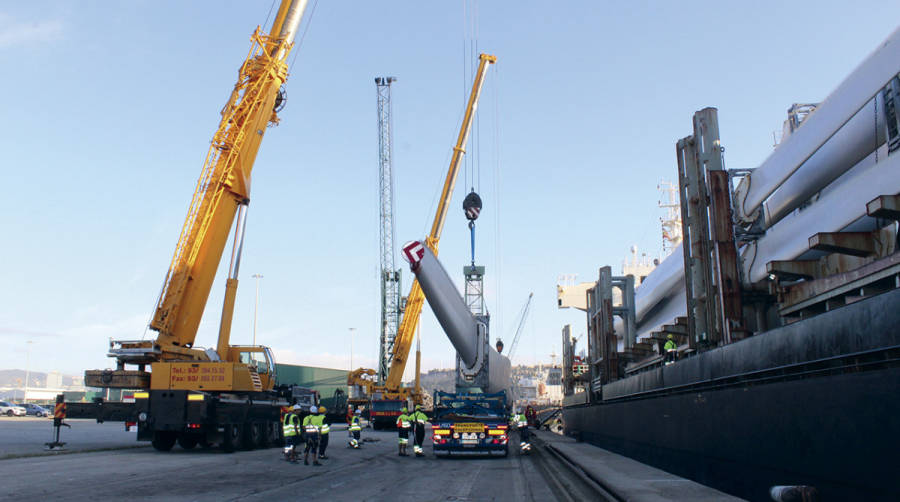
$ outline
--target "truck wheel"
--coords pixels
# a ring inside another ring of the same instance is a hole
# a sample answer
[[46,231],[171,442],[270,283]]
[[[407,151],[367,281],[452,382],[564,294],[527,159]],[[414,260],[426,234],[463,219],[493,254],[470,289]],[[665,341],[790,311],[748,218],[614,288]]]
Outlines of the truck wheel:
[[198,443],[197,437],[190,435],[185,435],[183,434],[178,436],[177,441],[179,445],[182,449],[189,450],[194,448]]
[[222,449],[227,453],[231,453],[241,447],[241,428],[239,424],[225,424],[223,434]]
[[269,422],[259,422],[254,425],[259,431],[260,440],[259,444],[259,448],[265,449],[271,446],[270,439],[270,428],[271,426]]
[[169,431],[155,431],[151,443],[154,448],[159,451],[170,451],[176,442],[176,433]]
[[269,444],[271,446],[277,446],[283,444],[283,439],[282,434],[283,432],[281,424],[276,422],[271,422],[268,424]]
[[262,440],[260,427],[256,423],[248,422],[243,424],[243,439],[242,437],[243,448],[247,450],[252,450],[261,446]]

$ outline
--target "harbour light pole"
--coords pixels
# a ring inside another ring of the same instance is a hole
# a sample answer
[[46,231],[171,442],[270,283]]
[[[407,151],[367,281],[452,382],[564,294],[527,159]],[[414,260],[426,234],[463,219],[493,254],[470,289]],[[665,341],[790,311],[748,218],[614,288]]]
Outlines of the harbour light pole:
[[253,274],[252,277],[256,279],[256,296],[254,313],[253,334],[253,340],[252,345],[256,346],[256,340],[258,317],[259,291],[260,283],[260,279],[264,277],[263,275],[259,274]]
[[353,345],[354,333],[356,329],[356,328],[352,327],[348,328],[348,329],[350,333],[350,371],[353,371]]
[[28,383],[30,376],[30,347],[33,342],[29,339],[26,343],[26,370],[23,395],[23,403],[27,402]]

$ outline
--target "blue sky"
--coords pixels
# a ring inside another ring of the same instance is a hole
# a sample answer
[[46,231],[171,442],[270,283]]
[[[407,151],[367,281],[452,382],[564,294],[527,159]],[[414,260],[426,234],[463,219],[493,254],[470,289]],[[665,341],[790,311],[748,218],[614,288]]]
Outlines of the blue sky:
[[[690,133],[692,112],[716,105],[729,168],[754,167],[767,156],[790,103],[820,101],[896,27],[900,6],[895,2],[545,2],[478,2],[477,29],[471,29],[473,2],[318,2],[287,84],[289,98],[280,126],[268,130],[256,163],[232,342],[250,343],[254,301],[253,273],[262,273],[258,342],[273,347],[280,362],[349,367],[350,326],[355,328],[354,366],[376,362],[379,315],[375,75],[397,75],[394,92],[397,243],[426,234],[464,107],[473,57],[465,42],[477,34],[477,46],[500,59],[488,75],[470,156],[478,157],[476,183],[486,205],[478,224],[477,258],[486,268],[487,304],[493,316],[492,333],[510,341],[517,314],[532,290],[535,300],[514,362],[547,361],[559,348],[561,327],[570,322],[576,334],[584,331],[584,314],[555,308],[555,283],[561,273],[591,281],[605,263],[617,269],[632,244],[653,255],[660,248],[657,182],[675,177],[674,142]],[[31,340],[31,368],[76,373],[113,364],[105,355],[108,338],[140,339],[154,305],[210,141],[256,25],[264,22],[272,0],[216,2],[8,2],[0,5],[0,95],[3,99],[0,139],[6,183],[0,272],[0,368],[25,368],[26,341]],[[462,172],[441,243],[441,260],[460,281],[470,242],[460,203],[466,191]],[[424,368],[450,366],[454,352],[426,306],[421,327]],[[221,277],[214,286],[196,344],[214,346],[224,285]]]

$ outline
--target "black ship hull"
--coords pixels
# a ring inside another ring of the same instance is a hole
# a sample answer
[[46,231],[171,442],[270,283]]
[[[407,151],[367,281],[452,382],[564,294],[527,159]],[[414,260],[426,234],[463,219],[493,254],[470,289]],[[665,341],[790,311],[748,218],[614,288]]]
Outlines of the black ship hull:
[[900,485],[895,481],[900,463],[900,290],[895,290],[783,327],[661,367],[608,384],[591,399],[585,394],[566,397],[564,412],[566,432],[601,447],[750,500],[769,500],[768,488],[775,485],[810,485],[818,487],[823,500],[900,500]]

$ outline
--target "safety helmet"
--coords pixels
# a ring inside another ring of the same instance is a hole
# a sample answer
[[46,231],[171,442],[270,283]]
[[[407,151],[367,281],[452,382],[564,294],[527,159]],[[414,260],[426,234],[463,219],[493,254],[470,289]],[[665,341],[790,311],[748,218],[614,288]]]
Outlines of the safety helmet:
[[297,404],[295,404],[292,409],[297,411],[302,410],[302,409],[301,405]]
[[362,410],[360,409],[356,409],[354,413],[358,415],[361,414]]
[[311,406],[309,410],[310,412],[310,413],[314,414],[318,413],[318,408],[315,406]]
[[324,406],[320,406],[318,409],[319,414],[320,413],[324,413],[326,412],[326,408]]
[[415,410],[417,411],[421,410],[421,405],[417,404],[415,406]]
[[674,338],[672,334],[668,334],[667,337],[668,340],[673,340]]
[[408,411],[407,407],[403,406],[405,407],[402,407],[401,412],[405,414],[405,413],[409,412]]

